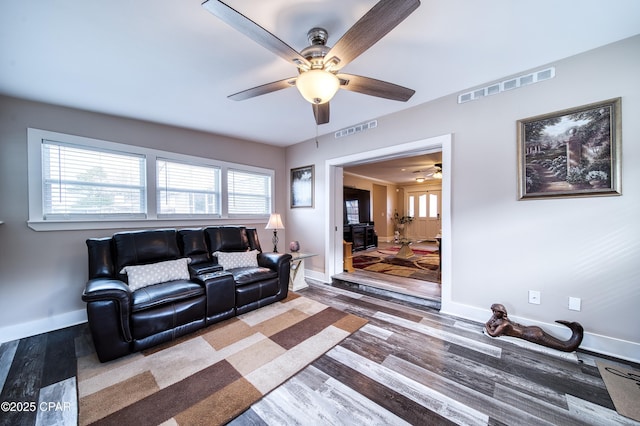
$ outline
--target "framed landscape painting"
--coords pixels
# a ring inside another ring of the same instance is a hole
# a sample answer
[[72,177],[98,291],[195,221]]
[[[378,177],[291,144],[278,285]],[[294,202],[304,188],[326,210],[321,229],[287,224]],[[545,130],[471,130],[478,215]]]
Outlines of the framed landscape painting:
[[518,177],[519,199],[586,196],[620,195],[621,98],[604,101],[517,121],[518,141]]
[[308,207],[313,207],[314,203],[314,165],[291,169],[291,191],[290,195],[291,201],[291,208]]

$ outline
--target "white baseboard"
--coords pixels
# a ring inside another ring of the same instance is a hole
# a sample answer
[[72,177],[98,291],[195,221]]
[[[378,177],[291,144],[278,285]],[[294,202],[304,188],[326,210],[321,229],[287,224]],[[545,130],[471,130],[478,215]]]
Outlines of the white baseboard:
[[308,269],[305,269],[305,277],[326,283],[331,283],[331,279],[329,278],[327,282],[327,279],[326,275],[324,272],[320,272]]
[[87,321],[87,315],[86,310],[82,309],[46,318],[31,321],[24,323],[7,326],[0,328],[0,343],[7,342],[44,333],[64,328],[82,323]]
[[[638,363],[640,363],[640,344],[633,342],[587,332],[585,332],[580,348],[586,350]],[[484,309],[453,302],[442,305],[441,313],[471,320],[484,324],[491,316],[491,309]],[[555,323],[545,323],[525,318],[510,316],[514,321],[522,324],[539,326],[553,335],[561,339],[568,339],[572,332],[565,326]]]

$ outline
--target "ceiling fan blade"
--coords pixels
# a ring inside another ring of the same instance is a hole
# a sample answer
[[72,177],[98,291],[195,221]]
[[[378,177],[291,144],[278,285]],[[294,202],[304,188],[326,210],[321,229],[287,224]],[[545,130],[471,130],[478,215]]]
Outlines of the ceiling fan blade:
[[277,37],[253,21],[231,7],[219,0],[205,0],[202,4],[203,7],[229,25],[240,32],[244,34],[259,44],[296,66],[310,68],[310,64],[308,60],[302,56],[294,49]]
[[332,69],[340,69],[367,50],[410,15],[420,4],[420,0],[381,0],[361,18],[338,40],[325,57],[328,59],[327,63],[331,63],[334,57],[340,60]]
[[406,102],[411,98],[415,91],[411,89],[391,83],[371,78],[348,74],[337,74],[341,84],[340,88],[372,96],[393,100],[402,101]]
[[237,101],[243,100],[251,98],[269,93],[280,90],[295,86],[296,77],[293,77],[269,83],[245,90],[228,96],[231,99]]
[[330,111],[329,102],[321,104],[312,104],[313,111],[314,115],[317,125],[325,124],[329,122],[330,115]]

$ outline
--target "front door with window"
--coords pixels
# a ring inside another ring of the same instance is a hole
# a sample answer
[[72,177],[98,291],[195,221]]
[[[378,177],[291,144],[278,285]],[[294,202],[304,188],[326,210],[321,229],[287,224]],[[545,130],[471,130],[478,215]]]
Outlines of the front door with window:
[[414,217],[414,221],[408,227],[407,237],[416,240],[433,239],[440,233],[441,225],[441,190],[433,190],[423,191],[407,191],[407,214]]

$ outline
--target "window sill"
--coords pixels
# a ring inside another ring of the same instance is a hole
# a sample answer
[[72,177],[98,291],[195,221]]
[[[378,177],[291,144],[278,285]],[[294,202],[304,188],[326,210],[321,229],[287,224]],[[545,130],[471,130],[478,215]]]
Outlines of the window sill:
[[73,220],[55,221],[51,220],[45,221],[28,221],[27,224],[32,230],[40,232],[53,231],[97,230],[102,229],[142,229],[168,227],[179,228],[234,224],[250,225],[265,224],[269,217],[257,218],[255,217],[247,218],[236,217],[232,219],[228,218],[215,218],[205,219],[201,218],[195,219],[183,218],[169,219],[165,218],[159,219],[103,220],[97,221],[85,220],[71,221]]

